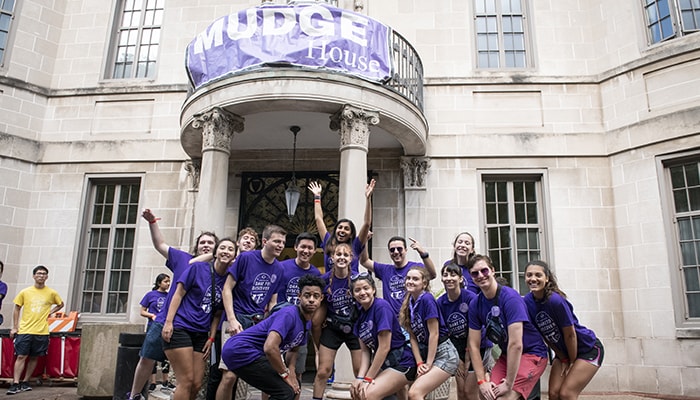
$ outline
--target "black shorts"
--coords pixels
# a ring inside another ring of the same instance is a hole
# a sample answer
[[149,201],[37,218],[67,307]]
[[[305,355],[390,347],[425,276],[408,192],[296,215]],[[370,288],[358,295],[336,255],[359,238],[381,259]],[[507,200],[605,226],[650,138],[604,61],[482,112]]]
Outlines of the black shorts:
[[359,350],[360,348],[359,339],[351,331],[349,333],[330,325],[326,325],[322,330],[320,340],[320,344],[333,350],[338,350],[344,342],[349,350]]
[[601,367],[604,357],[604,348],[602,342],[597,338],[596,341],[592,349],[586,353],[578,354],[577,358],[584,360],[598,367]]
[[170,341],[171,342],[162,341],[163,350],[173,349],[187,347],[192,347],[194,351],[202,353],[205,345],[208,339],[208,332],[193,332],[178,328],[174,328]]
[[20,334],[16,334],[14,341],[14,354],[20,356],[28,356],[35,357],[48,355],[49,335]]

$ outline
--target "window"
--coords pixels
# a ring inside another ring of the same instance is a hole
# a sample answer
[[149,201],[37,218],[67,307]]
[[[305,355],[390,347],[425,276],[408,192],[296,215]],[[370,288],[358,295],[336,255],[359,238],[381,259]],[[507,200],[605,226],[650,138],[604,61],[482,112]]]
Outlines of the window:
[[113,51],[110,77],[114,79],[135,78],[154,78],[155,74],[163,14],[164,0],[123,0],[119,2],[120,10],[116,18],[116,29],[113,40]]
[[86,238],[81,265],[82,276],[81,313],[122,314],[127,312],[129,291],[136,229],[139,212],[140,181],[134,180],[118,183],[107,181],[93,181],[89,187],[88,214],[86,228]]
[[522,0],[475,0],[475,16],[477,47],[477,68],[527,68],[525,26],[525,18]]
[[700,0],[642,0],[645,12],[647,29],[650,43],[657,43],[674,37],[686,35],[700,30]]
[[0,0],[0,65],[4,65],[5,61],[5,56],[7,49],[11,23],[14,16],[14,12],[15,0]]
[[544,226],[541,176],[528,176],[487,176],[483,177],[483,189],[484,199],[486,243],[487,253],[492,260],[498,274],[508,280],[510,285],[524,295],[529,291],[524,282],[524,268],[529,261],[546,258],[544,246]]
[[679,255],[682,288],[684,295],[684,319],[695,318],[700,318],[700,159],[668,166],[668,171],[671,188],[675,226],[676,226],[677,244]]

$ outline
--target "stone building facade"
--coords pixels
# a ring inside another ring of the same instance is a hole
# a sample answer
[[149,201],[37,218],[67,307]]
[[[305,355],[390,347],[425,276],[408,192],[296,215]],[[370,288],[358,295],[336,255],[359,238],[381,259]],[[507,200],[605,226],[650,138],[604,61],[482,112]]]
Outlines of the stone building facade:
[[[452,257],[452,240],[462,230],[474,234],[478,251],[492,255],[511,284],[526,293],[517,273],[527,258],[543,258],[552,264],[582,323],[596,331],[606,345],[605,365],[587,390],[637,392],[700,398],[700,53],[700,8],[682,0],[521,0],[497,1],[337,0],[333,5],[392,27],[394,63],[403,67],[388,81],[379,83],[334,71],[273,65],[230,75],[194,89],[184,68],[186,46],[220,17],[255,7],[285,6],[287,1],[153,0],[0,0],[0,253],[10,297],[32,282],[30,269],[41,263],[51,271],[49,282],[87,322],[140,322],[138,302],[164,264],[153,248],[140,209],[153,208],[168,244],[187,249],[200,229],[215,229],[220,236],[232,235],[243,226],[279,221],[293,234],[314,228],[307,215],[312,203],[303,194],[296,217],[287,223],[284,204],[276,204],[293,169],[301,190],[310,179],[328,183],[328,210],[360,221],[364,182],[369,174],[378,180],[373,207],[373,259],[388,262],[385,243],[393,235],[415,237],[441,262]],[[301,126],[294,161],[290,126]],[[12,311],[6,299],[3,314],[8,322]]]

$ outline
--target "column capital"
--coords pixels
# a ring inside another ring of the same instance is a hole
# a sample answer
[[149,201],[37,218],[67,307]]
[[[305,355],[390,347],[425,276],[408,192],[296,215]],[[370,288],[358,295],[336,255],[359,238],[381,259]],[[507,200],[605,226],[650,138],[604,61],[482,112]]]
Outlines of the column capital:
[[366,152],[368,149],[368,144],[371,125],[375,125],[379,123],[379,112],[375,111],[367,110],[347,104],[331,116],[330,129],[339,131],[341,140],[340,149],[341,151],[347,148],[352,147],[361,149]]
[[231,147],[231,140],[235,133],[239,133],[243,131],[244,127],[244,118],[229,112],[224,109],[219,107],[215,107],[209,111],[195,115],[192,126],[197,129],[202,129],[202,153],[213,150],[221,151],[230,155]]
[[401,167],[404,177],[404,190],[426,189],[426,180],[427,172],[430,167],[430,157],[401,157]]

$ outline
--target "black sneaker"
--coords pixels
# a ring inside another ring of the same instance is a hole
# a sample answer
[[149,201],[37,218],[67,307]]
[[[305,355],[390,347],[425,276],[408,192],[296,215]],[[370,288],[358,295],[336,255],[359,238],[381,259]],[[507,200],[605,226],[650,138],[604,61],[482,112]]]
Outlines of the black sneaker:
[[29,386],[28,382],[20,382],[20,390],[23,392],[27,391],[31,391],[33,389]]
[[11,384],[7,392],[6,393],[7,395],[11,395],[16,394],[21,392],[21,389],[19,384],[18,383],[14,383],[12,384]]
[[139,393],[138,393],[133,396],[131,396],[131,392],[127,392],[126,394],[126,398],[129,400],[142,400],[144,399],[142,395]]
[[148,387],[149,392],[151,392],[155,390],[157,386],[155,383],[151,383],[150,385],[149,383],[149,389]]

